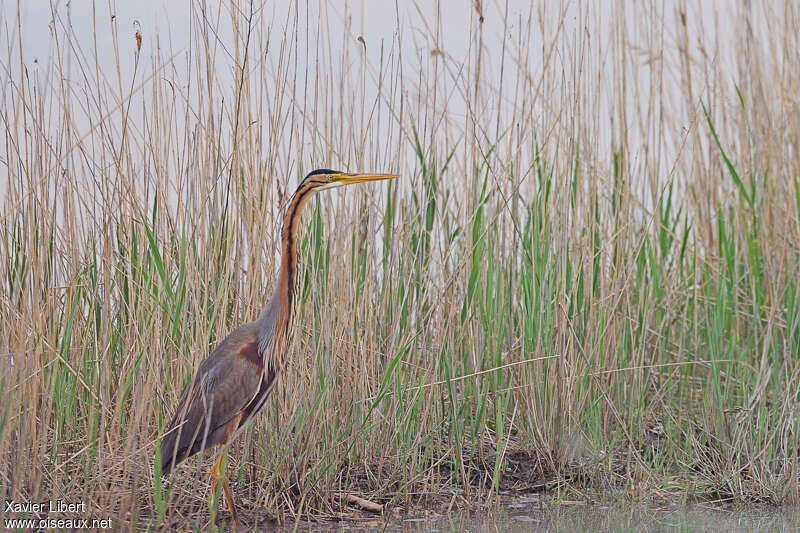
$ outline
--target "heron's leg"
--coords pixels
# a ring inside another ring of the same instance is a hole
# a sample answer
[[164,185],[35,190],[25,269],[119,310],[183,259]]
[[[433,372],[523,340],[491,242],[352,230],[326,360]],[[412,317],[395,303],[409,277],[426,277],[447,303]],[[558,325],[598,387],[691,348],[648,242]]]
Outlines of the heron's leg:
[[[225,477],[223,476],[222,481],[222,485],[227,505],[231,514],[234,527],[238,528],[239,526],[234,502],[230,488]],[[212,494],[215,499],[216,497],[222,462],[226,452],[224,451],[219,453],[217,460],[212,468],[211,474],[212,482]]]
[[[211,470],[211,478],[212,498],[216,499],[221,462],[218,458]],[[222,457],[220,454],[220,459]]]
[[231,513],[232,519],[235,527],[238,528],[239,524],[237,518],[236,510],[231,490],[225,478],[223,478],[223,488],[227,503],[228,506]]

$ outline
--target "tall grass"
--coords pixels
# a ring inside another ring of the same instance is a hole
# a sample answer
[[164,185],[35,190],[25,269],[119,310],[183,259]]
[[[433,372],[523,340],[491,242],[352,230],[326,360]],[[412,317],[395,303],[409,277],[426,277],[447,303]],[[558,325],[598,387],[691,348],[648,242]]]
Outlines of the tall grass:
[[[0,494],[15,501],[56,499],[86,502],[93,516],[113,516],[119,527],[174,525],[187,518],[202,527],[218,507],[208,496],[207,460],[193,459],[166,481],[152,469],[160,433],[199,363],[235,325],[255,318],[276,280],[279,224],[288,196],[304,173],[317,167],[398,172],[397,184],[339,190],[316,197],[304,216],[302,293],[291,358],[263,415],[233,447],[226,466],[248,523],[273,515],[281,520],[347,514],[346,493],[402,507],[437,501],[466,506],[507,490],[647,499],[670,498],[781,503],[799,501],[800,287],[800,72],[796,60],[800,15],[789,1],[779,8],[742,4],[730,19],[741,26],[705,28],[694,7],[616,6],[607,40],[595,37],[604,17],[592,4],[511,14],[477,2],[469,15],[469,51],[464,57],[451,56],[441,35],[447,16],[445,6],[378,42],[362,42],[350,16],[308,18],[304,7],[251,12],[250,5],[192,6],[192,43],[186,51],[170,51],[167,36],[145,33],[141,49],[111,21],[97,19],[96,32],[113,32],[117,72],[102,72],[94,59],[102,50],[80,49],[64,12],[54,12],[52,68],[36,67],[12,37],[24,30],[9,16],[0,111],[3,129],[2,171],[8,176],[0,226],[0,391]],[[504,18],[500,49],[484,46],[483,18]],[[221,27],[230,32],[230,41],[217,40]]]

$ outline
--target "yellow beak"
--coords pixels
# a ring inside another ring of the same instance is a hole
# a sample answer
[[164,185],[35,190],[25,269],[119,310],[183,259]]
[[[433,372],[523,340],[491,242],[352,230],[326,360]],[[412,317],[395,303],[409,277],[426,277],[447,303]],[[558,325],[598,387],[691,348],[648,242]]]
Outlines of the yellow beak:
[[366,182],[393,179],[400,177],[394,174],[361,174],[339,173],[330,175],[329,179],[333,183],[344,185]]

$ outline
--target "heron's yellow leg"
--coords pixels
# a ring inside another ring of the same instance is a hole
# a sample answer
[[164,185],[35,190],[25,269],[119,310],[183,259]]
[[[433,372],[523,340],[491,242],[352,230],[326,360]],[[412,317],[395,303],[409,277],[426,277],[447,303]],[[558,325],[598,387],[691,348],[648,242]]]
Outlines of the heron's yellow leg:
[[[232,518],[235,528],[239,527],[235,506],[231,491],[226,479],[223,476],[222,484],[226,502],[231,513]],[[211,474],[212,484],[212,494],[215,499],[218,488],[218,484],[222,461],[224,457],[224,452],[219,454],[219,455],[217,460],[212,468]]]
[[232,519],[235,527],[238,528],[239,524],[237,518],[236,510],[234,502],[232,495],[232,491],[230,489],[226,479],[223,477],[223,488],[228,507],[231,513]]

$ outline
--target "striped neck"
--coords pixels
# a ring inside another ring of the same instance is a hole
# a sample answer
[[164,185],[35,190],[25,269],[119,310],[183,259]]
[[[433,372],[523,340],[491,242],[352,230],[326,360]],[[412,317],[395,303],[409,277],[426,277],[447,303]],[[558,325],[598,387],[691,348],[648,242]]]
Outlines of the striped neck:
[[288,206],[281,235],[282,252],[279,278],[277,290],[279,291],[279,309],[275,332],[276,338],[285,338],[288,333],[292,318],[295,301],[297,281],[297,270],[299,250],[298,228],[303,208],[321,182],[326,183],[319,179],[306,179],[301,184],[293,196]]

